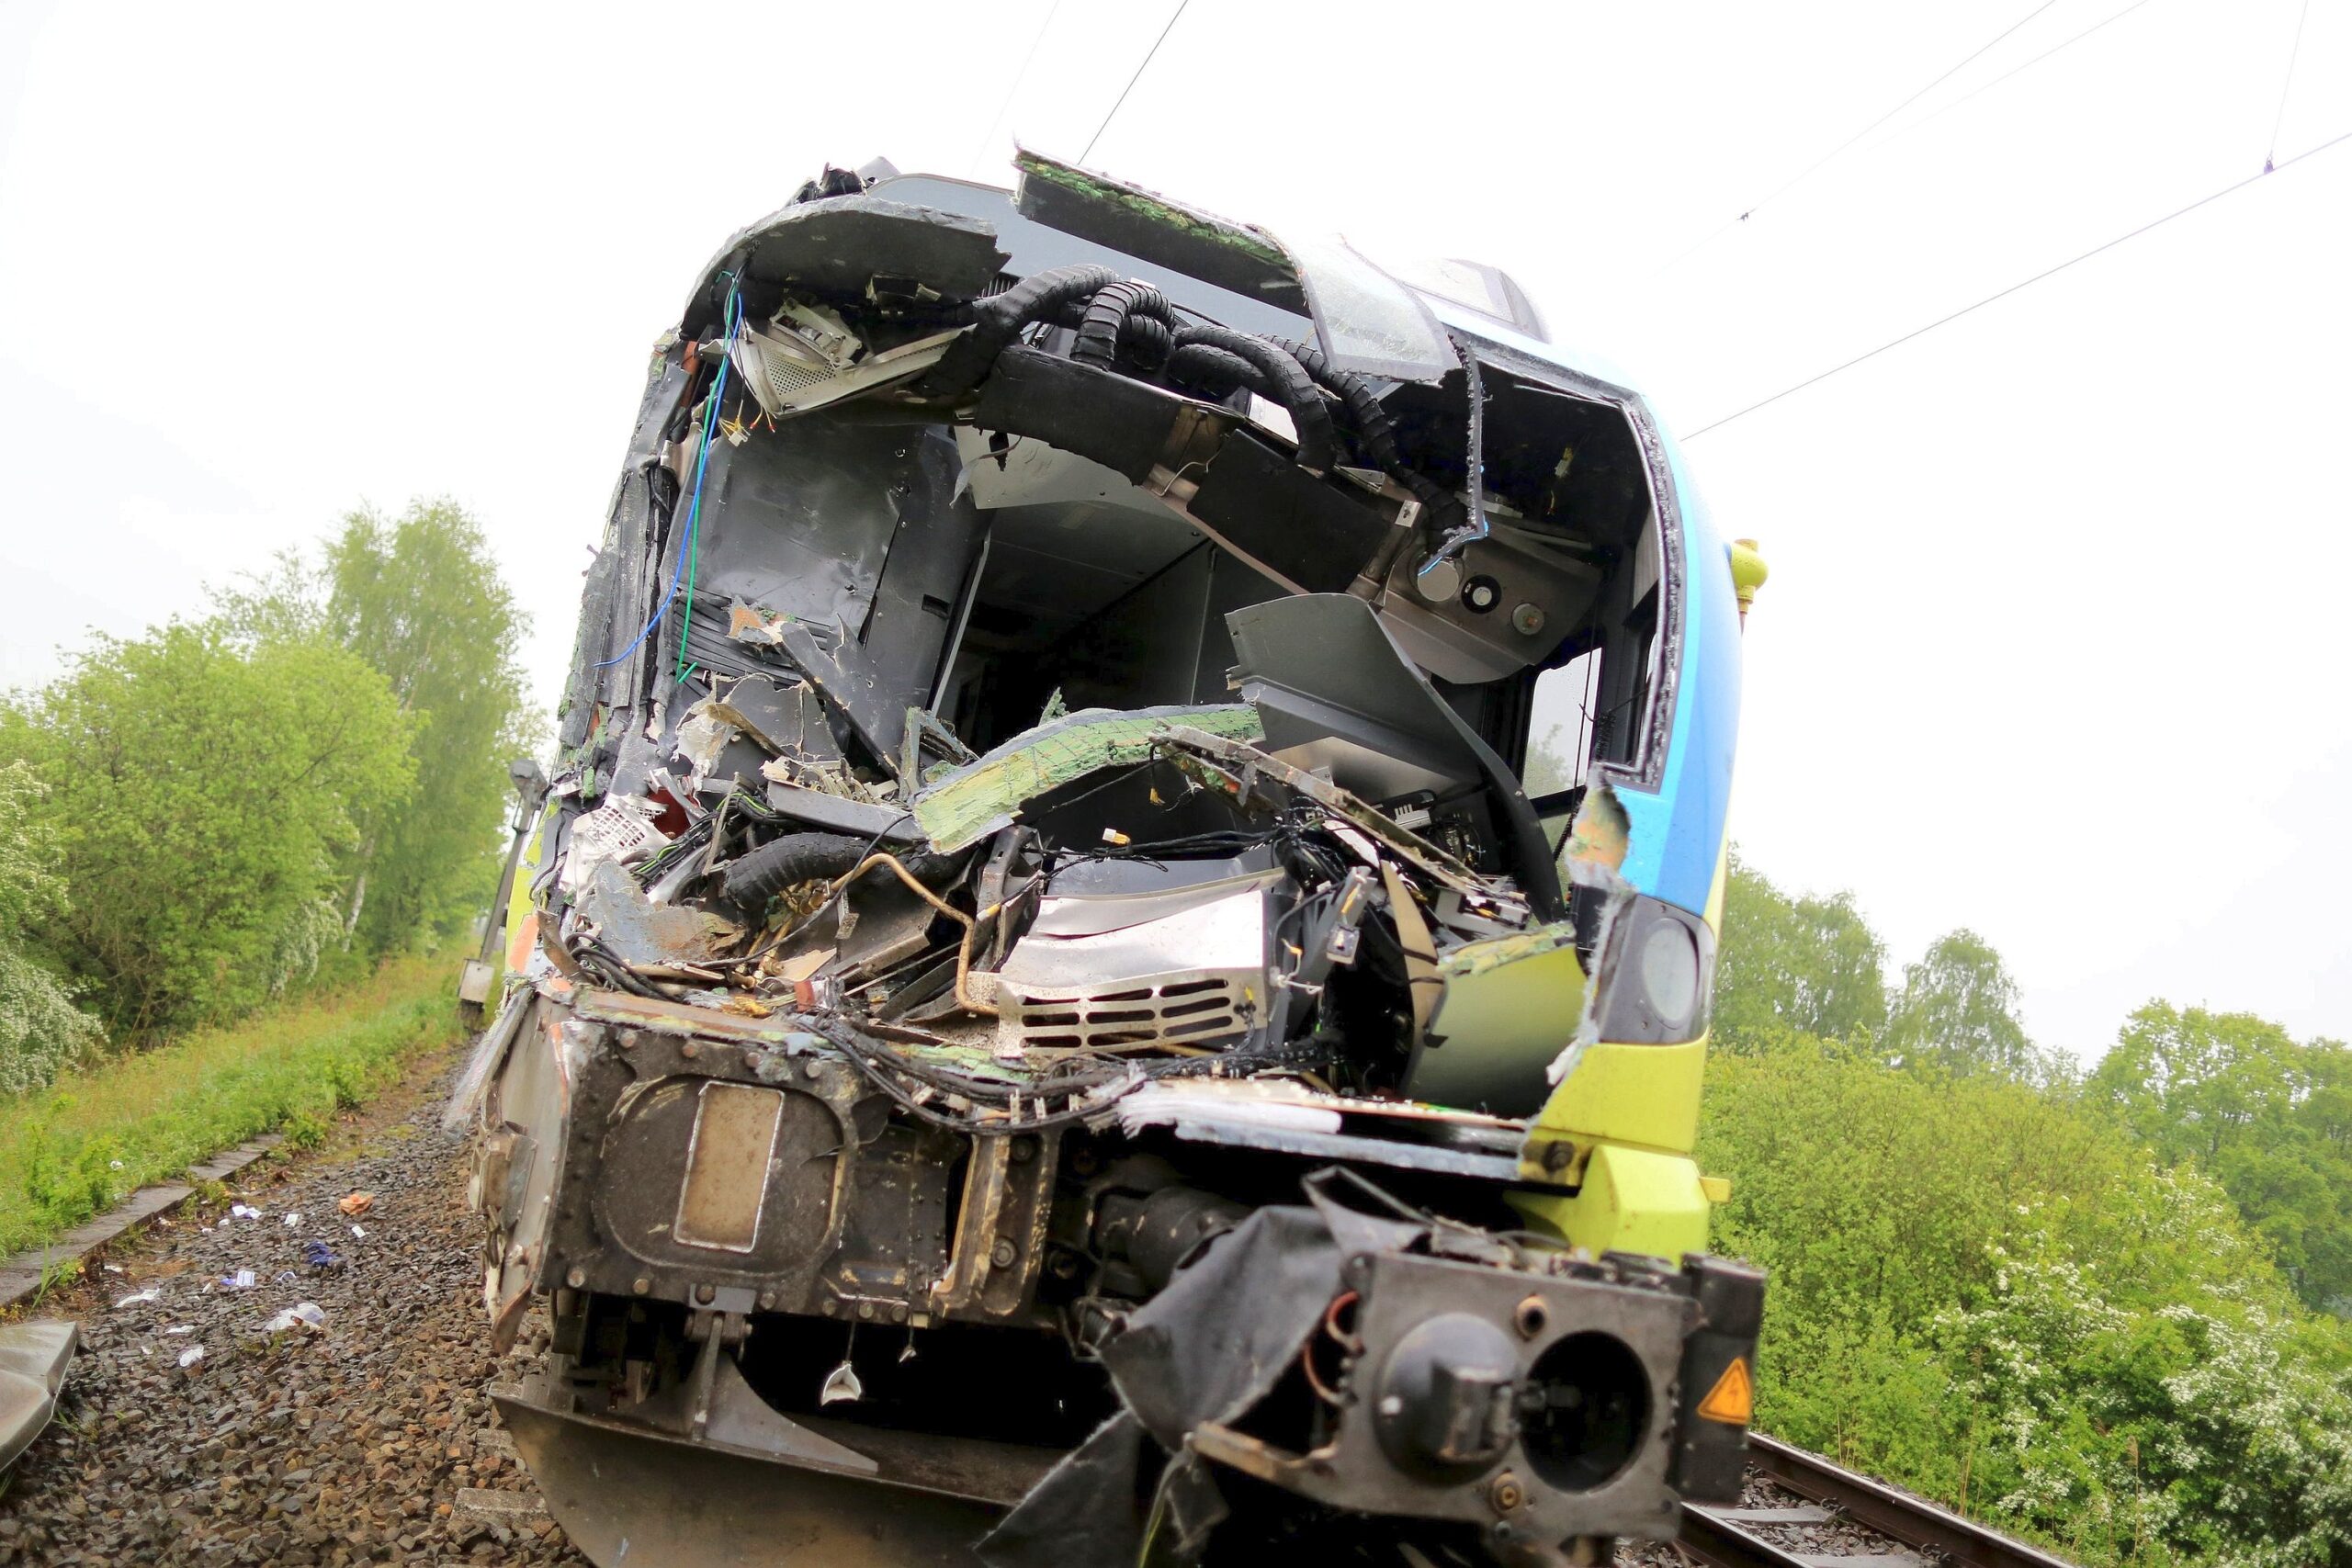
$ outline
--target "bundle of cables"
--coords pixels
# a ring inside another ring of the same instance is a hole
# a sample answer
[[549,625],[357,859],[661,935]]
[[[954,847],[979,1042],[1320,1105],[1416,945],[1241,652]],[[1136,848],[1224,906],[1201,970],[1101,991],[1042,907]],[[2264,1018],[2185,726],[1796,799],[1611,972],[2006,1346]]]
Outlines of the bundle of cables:
[[1176,310],[1157,288],[1090,264],[1040,273],[974,305],[972,329],[955,342],[917,388],[929,398],[960,398],[978,385],[1001,353],[1030,327],[1045,322],[1075,329],[1070,356],[1080,362],[1162,379],[1182,389],[1220,400],[1246,389],[1281,406],[1290,414],[1297,434],[1299,465],[1319,473],[1333,466],[1343,441],[1368,464],[1395,479],[1419,501],[1434,527],[1453,533],[1463,504],[1441,484],[1407,462],[1374,378],[1335,367],[1320,350],[1309,344],[1245,333],[1205,321],[1178,321]]
[[960,1070],[947,1061],[907,1052],[835,1013],[794,1014],[789,1026],[819,1036],[840,1051],[875,1088],[919,1120],[956,1132],[998,1134],[1042,1131],[1094,1117],[1147,1083],[1164,1077],[1195,1075],[1213,1069],[1214,1064],[1201,1058],[1158,1061],[1099,1058],[1077,1052],[1058,1059],[1039,1073],[1018,1078],[984,1077]]

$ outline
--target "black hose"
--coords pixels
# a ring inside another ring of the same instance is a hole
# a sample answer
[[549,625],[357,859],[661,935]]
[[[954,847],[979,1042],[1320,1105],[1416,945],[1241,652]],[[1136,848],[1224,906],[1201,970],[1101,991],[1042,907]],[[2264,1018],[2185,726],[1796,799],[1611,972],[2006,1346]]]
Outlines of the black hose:
[[[867,855],[869,841],[850,836],[820,832],[804,832],[779,837],[745,853],[723,867],[721,897],[727,902],[742,908],[758,909],[773,896],[789,887],[810,881],[832,882],[853,871]],[[919,882],[935,887],[950,879],[958,864],[956,857],[927,852],[911,852],[896,857]]]
[[1148,325],[1159,327],[1156,342],[1165,344],[1170,340],[1172,311],[1159,289],[1145,282],[1129,280],[1113,284],[1096,292],[1080,315],[1071,356],[1080,362],[1108,367],[1125,357],[1131,363],[1140,363],[1136,349],[1153,340]]
[[1012,288],[975,303],[973,326],[949,344],[940,360],[917,385],[918,390],[929,397],[958,397],[973,389],[986,375],[999,354],[1030,323],[1057,315],[1067,303],[1091,296],[1119,280],[1117,273],[1098,265],[1078,265],[1035,275]]
[[1298,360],[1269,340],[1209,324],[1189,324],[1176,331],[1173,342],[1178,352],[1194,344],[1205,344],[1246,360],[1265,378],[1271,392],[1261,393],[1289,411],[1298,437],[1297,462],[1313,472],[1322,473],[1331,468],[1337,454],[1337,437],[1329,412],[1309,375]]
[[1170,353],[1166,364],[1166,375],[1173,381],[1220,400],[1243,388],[1269,397],[1269,382],[1253,364],[1224,349],[1206,344],[1189,344]]
[[1442,528],[1461,505],[1442,485],[1406,462],[1395,434],[1395,428],[1369,378],[1334,367],[1317,346],[1277,338],[1276,344],[1298,361],[1317,385],[1333,392],[1346,408],[1357,445],[1374,465],[1412,492],[1434,525]]

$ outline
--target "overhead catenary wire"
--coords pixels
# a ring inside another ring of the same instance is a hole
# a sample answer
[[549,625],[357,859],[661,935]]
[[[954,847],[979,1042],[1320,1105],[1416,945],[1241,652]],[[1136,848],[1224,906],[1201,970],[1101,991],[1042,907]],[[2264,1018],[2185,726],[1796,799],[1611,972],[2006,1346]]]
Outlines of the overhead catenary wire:
[[1685,434],[1682,439],[1690,441],[1820,383],[2020,291],[2262,181],[2267,177],[2352,140],[2352,131],[2346,131],[2279,162],[2267,161],[2263,170],[2211,192],[2135,228],[1806,378]]
[[2143,8],[2151,0],[2132,0],[2131,4],[2002,73],[1908,125],[1879,145],[1883,147],[1909,135],[1996,87]]
[[2275,167],[2274,164],[2277,143],[2290,99],[2309,11],[2309,0],[2303,0],[2299,10],[2298,21],[2266,154],[2266,173]]
[[1079,163],[1082,164],[1090,157],[1093,150],[1146,71],[1189,4],[1189,0],[1180,0],[1175,10],[1097,129],[1080,155]]
[[2042,0],[2032,10],[1795,174],[1659,268],[1660,273],[1668,271],[1724,233],[1748,220],[1758,210],[1805,180],[1917,102],[2056,5],[2060,0]]
[[1023,59],[993,118],[980,140],[967,166],[967,174],[976,174],[998,130],[1003,125],[1017,95],[1033,65],[1043,40],[1057,15],[1061,0],[1053,0],[1031,41]]

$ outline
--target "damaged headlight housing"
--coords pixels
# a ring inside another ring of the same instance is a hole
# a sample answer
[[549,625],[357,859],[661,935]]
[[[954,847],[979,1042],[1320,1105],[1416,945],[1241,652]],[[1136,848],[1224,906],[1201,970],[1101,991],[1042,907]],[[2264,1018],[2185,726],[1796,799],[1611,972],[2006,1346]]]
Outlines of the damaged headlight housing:
[[1629,897],[1608,926],[1598,972],[1600,978],[1600,1039],[1613,1043],[1677,1043],[1695,1040],[1706,1032],[1711,1011],[1715,937],[1703,919],[1645,894]]

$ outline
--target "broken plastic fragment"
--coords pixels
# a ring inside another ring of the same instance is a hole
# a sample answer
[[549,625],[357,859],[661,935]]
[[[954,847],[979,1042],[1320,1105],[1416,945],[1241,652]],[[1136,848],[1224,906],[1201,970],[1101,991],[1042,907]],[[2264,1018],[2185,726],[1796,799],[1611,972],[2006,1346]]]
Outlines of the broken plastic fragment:
[[285,1332],[299,1326],[316,1332],[323,1332],[325,1325],[325,1314],[318,1303],[305,1301],[275,1314],[265,1325],[265,1331],[273,1334]]
[[159,1332],[164,1336],[168,1337],[183,1336],[194,1332],[193,1325],[177,1325],[165,1327]]
[[254,1270],[248,1269],[236,1270],[232,1274],[221,1277],[218,1283],[225,1289],[240,1291],[254,1289],[258,1281]]
[[151,1287],[125,1296],[115,1302],[115,1309],[119,1310],[158,1300],[162,1292],[158,1287]]
[[1008,824],[1021,805],[1060,785],[1106,768],[1148,761],[1155,745],[1182,728],[1227,739],[1261,740],[1264,729],[1254,708],[1238,705],[1129,710],[1086,709],[1025,731],[990,750],[979,760],[923,788],[910,803],[919,825],[942,852],[962,849]]
[[343,1260],[340,1256],[332,1251],[324,1242],[314,1238],[305,1243],[303,1249],[303,1258],[306,1265],[312,1268],[334,1268],[342,1266]]
[[845,1401],[854,1402],[863,1398],[862,1383],[850,1361],[846,1359],[829,1374],[821,1387],[819,1397],[820,1405]]
[[345,1216],[357,1217],[368,1213],[375,1201],[373,1192],[355,1190],[338,1201],[338,1208]]
[[1623,807],[1610,786],[1598,783],[1586,793],[1560,856],[1573,881],[1589,879],[1578,874],[1580,869],[1600,869],[1613,874],[1621,871],[1628,851],[1629,822]]
[[353,1236],[357,1239],[364,1239],[367,1233],[362,1226],[355,1224],[350,1227]]
[[300,1227],[301,1216],[299,1212],[289,1212],[284,1217],[284,1223],[287,1228],[293,1229]]
[[177,1365],[183,1369],[192,1368],[202,1361],[205,1356],[205,1347],[198,1343],[183,1352],[177,1359]]
[[263,1214],[262,1211],[241,1202],[236,1202],[232,1205],[231,1213],[232,1217],[242,1220],[261,1218]]

